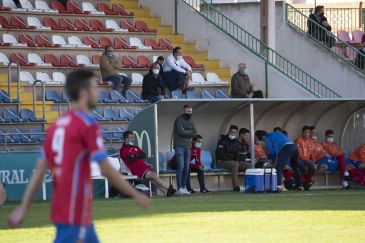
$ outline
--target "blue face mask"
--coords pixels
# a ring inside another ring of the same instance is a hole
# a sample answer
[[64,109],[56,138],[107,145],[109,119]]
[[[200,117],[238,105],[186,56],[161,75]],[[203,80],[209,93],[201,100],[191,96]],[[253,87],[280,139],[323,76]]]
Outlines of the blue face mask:
[[107,51],[105,52],[108,57],[109,57],[113,56],[113,52],[111,51]]

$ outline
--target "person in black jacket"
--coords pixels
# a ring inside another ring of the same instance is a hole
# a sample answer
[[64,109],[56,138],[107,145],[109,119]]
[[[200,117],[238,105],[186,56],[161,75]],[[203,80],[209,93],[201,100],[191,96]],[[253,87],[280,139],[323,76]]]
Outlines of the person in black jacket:
[[364,69],[365,67],[365,42],[363,42],[362,45],[362,47],[357,55],[355,62],[356,66],[360,69]]
[[238,171],[243,171],[247,168],[244,162],[239,160],[242,148],[240,143],[237,137],[238,131],[238,127],[234,125],[231,125],[229,131],[228,135],[222,135],[217,145],[216,152],[217,167],[227,169],[231,171],[232,185],[234,191],[240,191],[238,179]]
[[324,6],[319,5],[315,7],[314,13],[311,13],[307,22],[308,32],[308,34],[312,36],[316,39],[324,43],[327,47],[331,48],[335,45],[335,40],[327,31],[331,32],[332,28],[324,15]]
[[158,63],[154,63],[151,68],[148,74],[145,75],[143,80],[142,89],[142,98],[151,102],[152,103],[158,102],[159,101],[163,98],[164,94],[164,88],[161,82],[161,77],[159,73],[160,71],[160,66]]

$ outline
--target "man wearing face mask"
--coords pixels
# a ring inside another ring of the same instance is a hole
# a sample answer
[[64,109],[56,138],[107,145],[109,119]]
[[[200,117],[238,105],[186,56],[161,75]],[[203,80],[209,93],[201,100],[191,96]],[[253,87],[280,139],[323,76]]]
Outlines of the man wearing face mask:
[[253,85],[250,82],[249,74],[247,66],[245,63],[240,63],[238,66],[238,72],[233,75],[231,79],[231,97],[234,98],[263,98],[262,90],[254,91]]
[[335,43],[335,41],[332,36],[328,35],[327,34],[326,30],[331,32],[332,28],[324,15],[324,6],[319,5],[315,7],[314,13],[311,13],[307,22],[308,32],[308,34],[312,36],[316,39],[323,42],[330,48],[332,48]]
[[182,55],[182,51],[180,47],[176,47],[173,49],[173,53],[169,55],[166,59],[163,64],[163,78],[164,84],[168,87],[170,91],[175,91],[178,89],[182,90],[184,86],[184,74],[187,73],[191,76],[192,68],[184,60]]
[[155,103],[163,99],[165,93],[164,88],[164,87],[161,82],[161,77],[159,73],[160,71],[160,67],[158,63],[154,63],[150,69],[148,74],[145,75],[143,79],[142,90],[142,98],[151,102],[151,103]]
[[184,113],[176,118],[174,123],[173,134],[175,154],[177,163],[176,178],[178,191],[180,195],[186,195],[191,193],[187,189],[187,182],[189,170],[189,165],[191,154],[191,144],[192,138],[197,135],[197,131],[195,127],[194,123],[191,117],[193,111],[190,105],[186,104],[183,108]]
[[129,131],[125,131],[123,135],[124,139],[124,142],[120,150],[120,158],[122,159],[133,175],[137,176],[142,179],[145,179],[152,182],[157,188],[168,196],[168,197],[174,195],[176,191],[171,184],[169,187],[165,185],[149,165],[147,165],[145,161],[146,155],[139,147],[134,145],[135,138],[133,132]]
[[242,148],[240,143],[237,138],[238,132],[238,127],[235,125],[231,125],[229,129],[229,133],[226,135],[222,135],[217,145],[216,152],[217,167],[231,171],[231,175],[233,191],[240,191],[240,184],[238,180],[238,172],[243,171],[247,169],[246,162],[240,161],[240,156],[242,156]]
[[105,47],[105,50],[101,56],[100,63],[100,69],[103,81],[111,82],[113,85],[113,90],[118,90],[121,84],[123,83],[122,95],[126,98],[126,93],[130,86],[132,82],[132,81],[129,77],[121,75],[120,73],[122,70],[123,66],[119,61],[115,55],[114,57],[113,50],[113,46],[109,45]]

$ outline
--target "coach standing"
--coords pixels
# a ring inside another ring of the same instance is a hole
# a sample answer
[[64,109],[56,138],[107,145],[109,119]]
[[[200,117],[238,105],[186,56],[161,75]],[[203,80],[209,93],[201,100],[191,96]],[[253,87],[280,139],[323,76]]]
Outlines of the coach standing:
[[196,136],[197,132],[192,119],[192,107],[187,104],[183,106],[184,113],[177,117],[174,123],[173,136],[174,134],[174,146],[177,163],[176,177],[178,193],[183,195],[191,193],[186,190],[186,184],[188,176],[191,148],[191,144],[192,138]]

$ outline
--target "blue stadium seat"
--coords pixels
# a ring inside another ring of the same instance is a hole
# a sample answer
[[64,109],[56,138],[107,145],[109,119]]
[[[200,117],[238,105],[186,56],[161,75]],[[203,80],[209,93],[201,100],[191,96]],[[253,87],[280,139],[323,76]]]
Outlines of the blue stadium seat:
[[187,98],[186,94],[181,94],[183,93],[179,90],[175,91],[172,91],[171,94],[171,98],[174,99],[185,99]]
[[117,102],[110,99],[108,93],[106,91],[102,90],[100,90],[99,93],[99,98],[97,102],[100,103],[117,103]]
[[215,99],[214,95],[211,94],[209,90],[203,90],[202,93],[202,98],[205,99]]
[[124,119],[124,120],[131,121],[134,117],[134,115],[129,111],[125,108],[121,108],[123,109],[120,109],[120,117]]
[[196,91],[188,91],[187,94],[187,99],[201,99],[202,97],[203,96]]
[[[29,132],[31,133],[29,136],[31,140],[33,140],[39,142],[45,142],[45,138],[44,131],[40,130],[42,129],[35,128],[31,128]],[[33,133],[35,133],[35,134],[31,134]]]
[[130,90],[127,90],[126,95],[126,99],[127,97],[128,102],[135,103],[144,103],[147,101],[143,101],[137,94]]
[[9,108],[8,108],[3,111],[3,117],[5,122],[22,122],[22,120],[17,114],[15,111]]
[[6,131],[4,130],[0,130],[0,143],[6,143],[4,142],[8,143],[12,143],[14,142],[12,138],[11,139],[11,135],[5,135]]
[[122,141],[123,139],[123,135],[125,131],[124,129],[119,127],[115,127],[114,129],[113,127],[112,133],[113,131],[112,136],[113,141]]
[[95,110],[93,109],[90,113],[89,115],[93,118],[98,121],[106,121],[106,119]]
[[112,135],[107,128],[103,127],[101,127],[101,130],[102,136],[104,140],[109,142],[109,141],[113,140],[111,139]]
[[162,152],[158,152],[159,169],[161,171],[165,170],[165,163],[166,163],[164,155]]
[[52,101],[56,103],[60,103],[61,100],[58,93],[56,92],[58,91],[52,90],[46,90],[45,95],[45,100],[48,101]]
[[219,99],[230,99],[229,95],[225,92],[221,90],[217,90],[216,93],[216,98]]
[[111,93],[111,100],[115,101],[113,102],[122,103],[128,103],[128,100],[124,97],[123,96],[121,93],[116,90],[112,90]]
[[125,121],[125,118],[124,117],[120,117],[119,114],[118,114],[111,108],[107,108],[105,109],[104,110],[104,114],[103,114],[105,119],[115,121]]
[[11,103],[12,101],[12,100],[5,91],[1,90],[0,91],[0,103]]
[[19,129],[15,129],[10,132],[13,133],[12,138],[15,144],[16,143],[28,143],[32,142],[32,140],[20,130]]
[[45,122],[45,120],[41,118],[37,118],[34,113],[34,112],[28,109],[24,109],[20,110],[20,117],[23,121],[28,122]]

